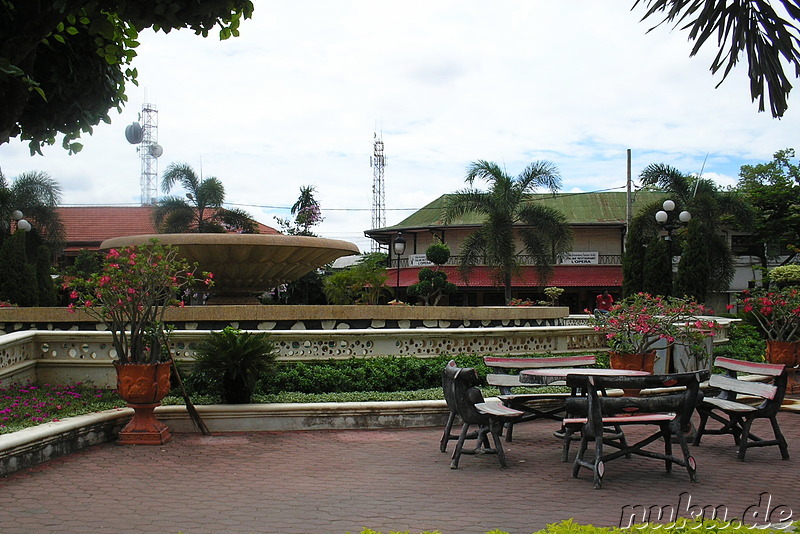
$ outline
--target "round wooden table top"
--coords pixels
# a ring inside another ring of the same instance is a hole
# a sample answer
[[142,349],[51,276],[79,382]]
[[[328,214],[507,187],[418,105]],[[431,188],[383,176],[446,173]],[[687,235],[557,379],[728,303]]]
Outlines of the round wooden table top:
[[[544,368],[540,369],[530,369],[520,371],[520,376],[543,377],[565,377],[570,374],[587,375],[612,376],[642,376],[651,374],[646,371],[622,369],[588,368]],[[526,381],[522,378],[520,378],[521,383]]]

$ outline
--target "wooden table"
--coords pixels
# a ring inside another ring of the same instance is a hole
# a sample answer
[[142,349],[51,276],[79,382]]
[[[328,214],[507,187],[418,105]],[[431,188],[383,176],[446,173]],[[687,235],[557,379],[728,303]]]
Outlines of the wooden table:
[[570,374],[609,376],[641,376],[651,374],[645,371],[622,369],[590,368],[545,368],[543,369],[530,369],[520,371],[520,382],[533,384],[538,383],[538,377],[565,377]]

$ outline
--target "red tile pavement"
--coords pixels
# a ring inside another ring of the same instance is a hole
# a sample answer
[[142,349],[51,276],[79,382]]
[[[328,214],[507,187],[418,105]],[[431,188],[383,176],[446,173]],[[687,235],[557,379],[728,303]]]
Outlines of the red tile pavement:
[[449,470],[449,455],[437,451],[441,429],[366,430],[232,433],[208,437],[178,433],[170,444],[156,447],[103,444],[0,479],[0,530],[3,534],[44,532],[255,533],[356,533],[367,527],[381,531],[438,529],[444,534],[484,533],[496,527],[515,534],[529,533],[566,518],[605,526],[618,525],[625,505],[684,506],[690,496],[692,506],[726,506],[729,519],[741,518],[746,512],[774,510],[773,519],[789,510],[800,521],[800,498],[797,487],[800,452],[800,415],[782,412],[779,418],[795,459],[783,462],[776,447],[748,450],[746,461],[738,462],[730,436],[707,436],[694,451],[701,483],[691,484],[685,471],[677,466],[672,474],[665,473],[661,461],[643,458],[621,459],[608,463],[603,490],[594,490],[587,471],[577,480],[571,477],[571,464],[560,463],[560,442],[552,436],[556,422],[540,421],[517,426],[514,442],[506,446],[510,468],[501,471],[495,456],[463,456],[459,470]]

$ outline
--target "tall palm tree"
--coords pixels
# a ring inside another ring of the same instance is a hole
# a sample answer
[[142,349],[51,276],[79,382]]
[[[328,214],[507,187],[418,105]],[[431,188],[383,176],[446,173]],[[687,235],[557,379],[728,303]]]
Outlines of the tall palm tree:
[[[683,209],[689,210],[693,220],[693,238],[681,246],[702,246],[707,250],[701,254],[693,254],[694,251],[689,251],[688,257],[703,257],[705,265],[693,272],[681,269],[676,283],[678,291],[685,291],[689,286],[698,287],[698,283],[709,292],[724,291],[729,287],[735,273],[735,267],[730,248],[725,237],[720,230],[725,225],[734,222],[742,228],[747,228],[753,223],[753,212],[749,205],[738,192],[720,190],[713,181],[682,173],[675,168],[664,164],[650,164],[640,174],[640,180],[644,186],[663,191]],[[651,231],[643,235],[648,239],[661,230],[654,219],[654,215],[661,205],[657,203],[643,208],[637,216]],[[707,270],[705,284],[695,281],[690,284],[683,276],[695,278],[699,270]]]
[[243,233],[257,233],[257,225],[247,212],[234,208],[223,208],[225,192],[222,182],[215,177],[199,178],[191,167],[184,163],[171,163],[162,177],[162,191],[168,194],[175,184],[179,184],[186,190],[185,199],[177,196],[168,196],[160,200],[153,213],[154,223],[161,233],[220,233],[232,230],[237,230]]
[[61,200],[61,186],[45,172],[37,171],[23,173],[14,179],[10,185],[0,171],[0,245],[10,235],[12,228],[11,222],[13,211],[18,210],[22,212],[27,220],[31,222],[32,228],[29,234],[31,238],[27,240],[33,251],[40,244],[45,243],[52,249],[59,247],[65,239],[65,231],[57,211],[57,207]]
[[[532,163],[516,178],[507,175],[496,163],[481,160],[471,163],[465,180],[469,186],[448,197],[443,216],[445,225],[468,213],[477,213],[485,216],[485,221],[479,229],[468,235],[462,245],[460,253],[462,257],[460,268],[465,277],[481,259],[487,265],[494,266],[496,280],[504,287],[506,303],[511,299],[511,286],[512,276],[519,271],[520,261],[517,245],[517,236],[522,243],[522,251],[532,256],[543,286],[553,271],[553,264],[557,255],[568,250],[572,241],[572,234],[564,214],[552,208],[528,201],[537,187],[543,187],[554,193],[560,189],[561,181],[557,168],[551,163],[542,161]],[[487,182],[490,188],[487,192],[476,190],[473,186],[476,179]]]

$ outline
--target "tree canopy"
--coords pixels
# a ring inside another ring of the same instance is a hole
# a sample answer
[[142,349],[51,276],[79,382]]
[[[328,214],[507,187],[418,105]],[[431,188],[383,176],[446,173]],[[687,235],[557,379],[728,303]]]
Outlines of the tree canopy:
[[[800,41],[797,28],[791,20],[800,21],[800,8],[796,0],[739,0],[730,2],[706,0],[635,0],[633,8],[643,4],[647,10],[642,20],[661,17],[659,24],[668,23],[689,31],[689,38],[695,42],[690,55],[694,56],[711,37],[715,37],[719,50],[710,68],[714,74],[723,69],[721,84],[739,60],[740,53],[746,54],[752,101],[758,100],[759,111],[765,111],[765,96],[769,99],[771,114],[775,117],[782,117],[788,107],[787,99],[792,86],[784,70],[784,62],[794,67],[796,77],[800,77]],[[783,6],[790,20],[785,20],[772,5]]]
[[[572,242],[572,234],[564,214],[552,208],[528,201],[530,194],[538,187],[544,187],[554,193],[560,188],[561,182],[557,168],[550,162],[539,161],[532,163],[517,177],[508,176],[496,163],[480,160],[469,165],[466,181],[469,187],[450,195],[444,210],[443,218],[446,224],[464,214],[472,212],[485,215],[485,222],[480,228],[467,236],[460,249],[462,272],[466,274],[474,266],[481,262],[495,267],[495,278],[504,287],[506,302],[511,299],[511,277],[519,270],[520,260],[517,244],[517,238],[537,269],[541,282],[544,286],[551,273],[557,255],[568,250]],[[476,178],[489,183],[489,190],[485,192],[472,188]]]
[[82,146],[75,141],[83,133],[89,133],[100,121],[111,122],[107,112],[113,108],[121,109],[127,99],[125,93],[126,83],[137,83],[137,70],[132,66],[139,32],[149,28],[167,33],[173,30],[187,28],[204,37],[218,25],[220,40],[238,35],[241,18],[249,18],[254,10],[252,0],[153,0],[146,2],[135,0],[60,0],[49,2],[38,0],[0,0],[0,91],[0,145],[16,137],[28,142],[32,153],[41,152],[42,145],[54,143],[58,135],[63,135],[63,146],[74,153]]
[[171,163],[162,177],[162,191],[168,194],[175,184],[179,184],[186,190],[185,197],[169,196],[161,199],[153,212],[154,222],[159,232],[166,233],[220,233],[230,231],[237,231],[241,233],[258,233],[257,225],[247,212],[233,208],[223,208],[225,190],[221,181],[215,177],[200,178],[187,163]]

